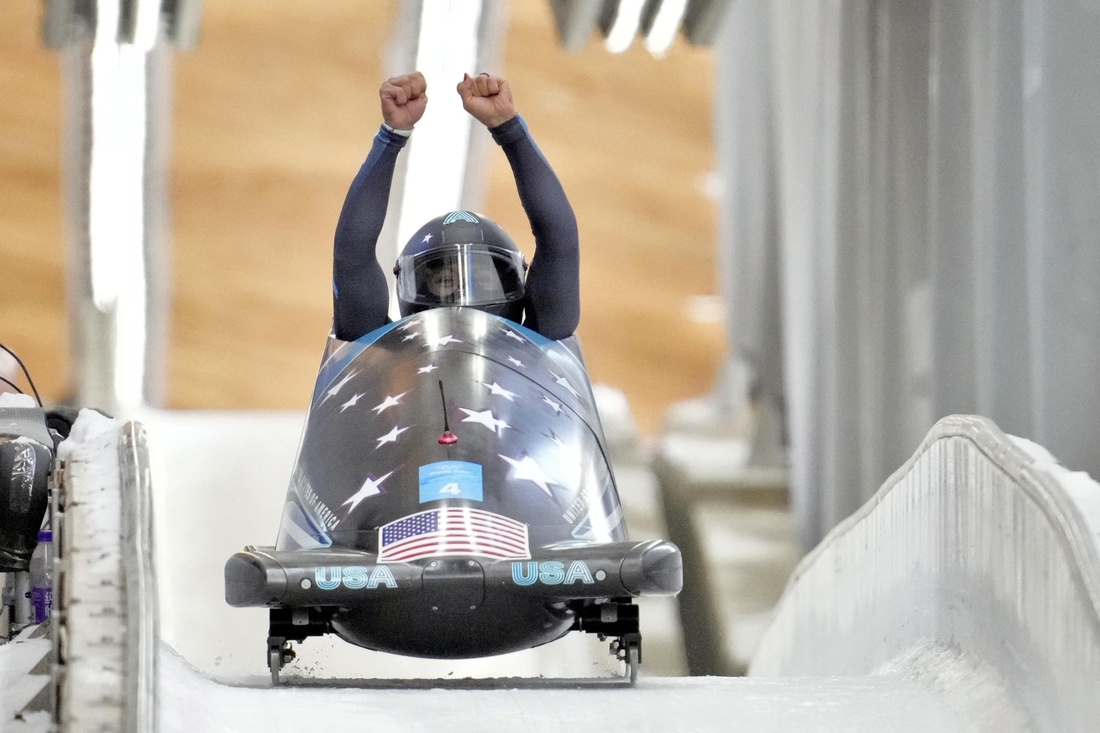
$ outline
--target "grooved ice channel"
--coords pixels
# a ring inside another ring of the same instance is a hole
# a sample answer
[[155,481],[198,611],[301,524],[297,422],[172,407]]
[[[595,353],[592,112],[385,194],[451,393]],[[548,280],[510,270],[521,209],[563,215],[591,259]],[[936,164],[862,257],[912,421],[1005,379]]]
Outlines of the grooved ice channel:
[[635,688],[597,689],[455,689],[255,688],[226,686],[203,676],[168,648],[162,648],[160,663],[160,733],[332,730],[369,730],[375,733],[523,731],[527,733],[597,730],[641,732],[747,730],[758,732],[779,731],[960,731],[968,728],[948,698],[895,676],[763,679],[743,678],[642,678]]

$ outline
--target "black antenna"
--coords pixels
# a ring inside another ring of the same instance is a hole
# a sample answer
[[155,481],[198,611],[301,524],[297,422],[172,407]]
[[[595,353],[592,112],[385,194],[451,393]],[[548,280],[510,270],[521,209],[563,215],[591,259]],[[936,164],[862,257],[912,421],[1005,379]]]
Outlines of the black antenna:
[[438,440],[439,444],[449,445],[457,442],[458,438],[450,431],[444,390],[441,378],[438,383],[440,391],[443,409],[444,425],[444,431]]
[[[12,356],[21,368],[29,384],[40,407],[42,407],[42,401],[26,367],[18,356],[12,350],[0,343],[0,348]],[[6,378],[4,381],[7,382]]]
[[20,394],[25,394],[16,384],[9,380],[3,377],[0,377],[0,380],[15,390]]

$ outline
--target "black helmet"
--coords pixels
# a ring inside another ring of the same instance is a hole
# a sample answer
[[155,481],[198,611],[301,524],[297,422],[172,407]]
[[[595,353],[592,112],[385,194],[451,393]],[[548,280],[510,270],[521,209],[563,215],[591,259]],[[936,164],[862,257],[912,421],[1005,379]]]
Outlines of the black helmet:
[[522,318],[525,274],[523,256],[512,239],[500,226],[483,216],[466,211],[455,211],[430,220],[413,235],[405,246],[394,269],[397,281],[397,296],[402,317],[430,308],[444,306],[467,306],[505,317],[518,323]]

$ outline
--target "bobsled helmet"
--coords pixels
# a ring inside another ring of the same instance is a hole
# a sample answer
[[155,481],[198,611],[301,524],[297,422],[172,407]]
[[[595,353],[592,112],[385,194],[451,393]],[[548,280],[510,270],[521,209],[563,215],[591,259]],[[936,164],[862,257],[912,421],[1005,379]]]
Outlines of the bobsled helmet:
[[454,211],[430,220],[411,237],[398,258],[395,268],[397,296],[402,317],[431,308],[446,306],[462,306],[474,308],[498,315],[518,323],[522,318],[526,267],[522,254],[510,236],[496,223],[481,215],[466,211]]

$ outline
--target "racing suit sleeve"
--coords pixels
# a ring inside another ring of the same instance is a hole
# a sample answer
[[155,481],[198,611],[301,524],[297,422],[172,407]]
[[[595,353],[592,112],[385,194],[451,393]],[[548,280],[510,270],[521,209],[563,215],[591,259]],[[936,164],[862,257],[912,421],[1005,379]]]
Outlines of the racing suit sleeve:
[[388,289],[385,277],[376,255],[377,240],[384,222],[396,159],[407,138],[383,126],[376,135],[371,150],[351,184],[341,211],[334,238],[333,289],[334,309],[334,332],[337,339],[352,341],[388,323]]
[[521,202],[529,220],[536,246],[526,281],[524,325],[550,339],[563,339],[573,334],[579,322],[580,313],[579,280],[579,238],[576,218],[558,178],[534,142],[523,119],[518,115],[490,130],[495,141],[502,147],[511,166]]

